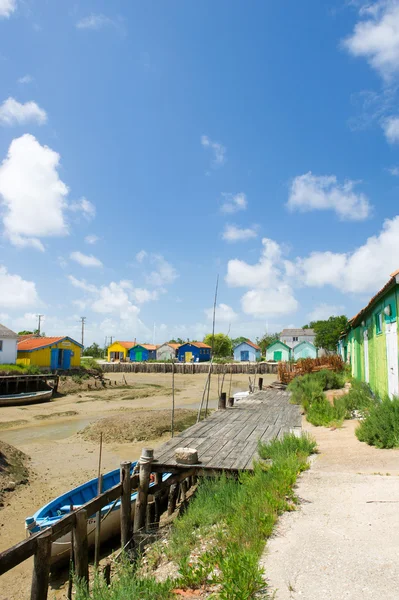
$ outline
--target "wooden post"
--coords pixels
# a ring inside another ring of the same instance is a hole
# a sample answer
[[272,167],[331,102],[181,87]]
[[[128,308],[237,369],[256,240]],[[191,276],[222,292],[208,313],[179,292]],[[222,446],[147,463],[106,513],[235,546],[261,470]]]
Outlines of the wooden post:
[[162,483],[162,473],[158,472],[156,473],[155,474],[155,484],[157,485],[161,483]]
[[[96,513],[95,543],[95,550],[94,563],[97,568],[99,563],[100,557],[100,543],[101,521],[101,510]],[[101,473],[98,479],[98,486],[97,495],[100,495],[102,492],[103,476]]]
[[226,396],[227,396],[226,392],[222,392],[220,395],[218,405],[218,410],[225,409],[226,409]]
[[147,503],[146,516],[146,531],[149,532],[154,528],[155,520],[155,510],[156,508],[155,501],[153,500]]
[[172,515],[175,510],[176,506],[177,499],[179,491],[179,484],[174,484],[170,486],[170,488],[168,502],[168,516]]
[[111,562],[108,560],[105,565],[103,570],[103,574],[106,585],[108,586],[110,585],[111,575]]
[[34,564],[31,589],[31,600],[46,600],[48,596],[48,585],[50,568],[51,550],[51,536],[52,538],[51,530],[47,531],[37,539],[37,549],[34,558]]
[[262,390],[263,388],[263,378],[259,377],[258,384],[259,390]]
[[139,484],[135,508],[134,527],[134,532],[137,532],[145,526],[146,512],[148,493],[153,455],[153,449],[149,448],[143,448],[139,463],[140,464],[139,479]]
[[120,515],[121,525],[121,547],[123,551],[127,545],[131,537],[131,483],[130,476],[131,462],[125,461],[120,464],[120,479],[122,484],[121,507]]
[[227,405],[229,406],[227,407],[233,407],[234,405],[234,397],[229,397]]
[[87,511],[82,509],[76,512],[75,517],[76,519],[73,534],[74,554],[75,572],[77,579],[87,585],[88,585],[89,576],[88,569],[88,551],[87,528]]
[[153,526],[153,529],[157,529],[159,528],[161,512],[161,498],[159,494],[156,494],[154,497],[155,510]]

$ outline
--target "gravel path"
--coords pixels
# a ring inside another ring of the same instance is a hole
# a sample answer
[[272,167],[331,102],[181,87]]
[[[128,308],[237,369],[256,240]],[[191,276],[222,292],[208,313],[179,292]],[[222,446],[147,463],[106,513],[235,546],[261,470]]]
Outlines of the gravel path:
[[301,502],[298,511],[284,514],[280,520],[274,536],[270,541],[261,560],[270,586],[270,596],[276,600],[336,600],[340,599],[361,600],[398,600],[399,593],[399,450],[378,450],[359,442],[353,433],[357,423],[347,422],[342,429],[333,431],[322,428],[314,428],[304,421],[304,428],[312,433],[317,440],[320,452],[309,471],[303,474],[298,483],[297,494]]

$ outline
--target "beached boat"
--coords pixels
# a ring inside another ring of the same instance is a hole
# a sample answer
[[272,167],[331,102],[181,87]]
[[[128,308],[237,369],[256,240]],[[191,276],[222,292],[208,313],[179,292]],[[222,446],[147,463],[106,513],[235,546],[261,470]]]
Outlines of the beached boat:
[[[53,525],[70,512],[71,508],[77,509],[97,496],[98,479],[95,478],[83,484],[56,498],[41,508],[31,517],[26,518],[25,525],[27,532],[31,535],[47,528]],[[101,542],[105,542],[120,533],[120,510],[121,502],[119,498],[101,509]],[[67,560],[70,554],[71,534],[67,533],[52,544],[52,564],[58,563]],[[117,469],[103,475],[103,492],[118,484],[120,480],[120,470]],[[88,534],[88,547],[94,546],[96,515],[91,515],[87,520]],[[132,518],[134,511],[137,492],[131,494]],[[168,478],[171,474],[163,474],[163,481]],[[131,475],[137,462],[131,464]],[[151,482],[150,488],[155,484]]]
[[0,406],[11,406],[45,402],[50,400],[53,394],[53,388],[39,391],[23,393],[14,394],[0,395]]

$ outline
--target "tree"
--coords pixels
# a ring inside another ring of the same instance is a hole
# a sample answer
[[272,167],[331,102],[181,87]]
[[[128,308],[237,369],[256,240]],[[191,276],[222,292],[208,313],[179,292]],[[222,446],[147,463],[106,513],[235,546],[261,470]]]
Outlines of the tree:
[[279,333],[274,333],[270,334],[266,333],[260,338],[257,338],[256,341],[258,345],[261,349],[261,354],[264,355],[266,354],[266,350],[269,345],[270,345],[274,342],[279,340]]
[[248,338],[243,336],[240,336],[231,340],[233,348],[233,349],[239,344],[248,340]]
[[18,332],[18,335],[29,335],[33,334],[33,331],[25,330],[21,330],[23,331]]
[[344,314],[340,316],[332,316],[325,320],[314,321],[309,324],[309,328],[312,328],[316,332],[315,343],[316,348],[322,348],[330,352],[336,352],[339,338],[342,333],[347,328],[348,320]]
[[83,356],[90,356],[94,358],[102,358],[103,354],[103,351],[98,344],[94,342],[91,346],[86,347],[83,352]]
[[230,338],[226,334],[220,333],[216,333],[214,336],[214,340],[212,345],[212,334],[207,334],[204,338],[203,342],[208,345],[212,347],[213,344],[213,355],[216,357],[228,357],[232,355],[232,342]]

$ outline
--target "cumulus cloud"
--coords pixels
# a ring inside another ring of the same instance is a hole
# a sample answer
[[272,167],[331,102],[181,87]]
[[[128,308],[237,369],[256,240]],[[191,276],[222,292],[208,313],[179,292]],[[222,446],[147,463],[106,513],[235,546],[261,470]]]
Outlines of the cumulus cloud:
[[71,284],[75,287],[83,290],[90,293],[96,293],[97,291],[97,287],[93,285],[88,283],[83,279],[78,279],[72,275],[68,275],[68,278]]
[[0,0],[0,19],[3,18],[9,18],[15,11],[17,7],[17,0]]
[[34,78],[30,75],[28,74],[19,78],[18,79],[18,83],[23,84],[28,84],[33,82],[34,80]]
[[[237,313],[234,311],[232,307],[224,303],[220,303],[216,308],[215,315],[216,322],[224,322],[229,323],[236,320],[238,317]],[[210,309],[205,309],[205,314],[208,320],[213,320],[213,308],[208,308]]]
[[227,224],[224,231],[222,234],[222,239],[229,242],[244,241],[257,237],[256,227],[248,228],[240,228],[235,225],[231,224]]
[[331,305],[326,303],[322,303],[316,306],[308,315],[309,322],[321,320],[326,320],[332,316],[338,316],[344,314],[345,307],[341,305],[337,306],[338,305]]
[[92,14],[79,20],[76,24],[76,28],[80,29],[99,30],[109,26],[115,26],[118,24],[117,20],[111,18],[103,14],[96,14],[92,13]]
[[201,143],[203,147],[211,150],[213,156],[212,165],[216,167],[222,166],[226,161],[226,148],[219,142],[214,141],[204,134],[201,138]]
[[399,117],[389,117],[382,123],[382,127],[386,138],[389,143],[399,143]]
[[270,317],[288,314],[295,312],[298,308],[298,303],[294,296],[292,288],[288,285],[282,284],[275,288],[265,290],[261,289],[250,290],[244,294],[241,300],[242,309],[244,313],[257,317]]
[[144,250],[140,250],[136,255],[136,259],[138,263],[142,263],[144,259],[148,256],[147,252]]
[[343,42],[343,46],[355,57],[363,57],[367,60],[371,67],[375,69],[385,81],[389,81],[399,73],[399,0],[380,0],[380,1],[364,6],[359,13],[360,19],[355,25],[353,33]]
[[356,182],[348,180],[341,184],[339,184],[335,175],[323,176],[317,176],[309,172],[294,178],[291,187],[287,207],[291,210],[297,210],[302,212],[306,212],[316,210],[333,210],[341,220],[364,220],[371,214],[371,206],[368,199],[363,193],[355,192],[354,190]]
[[23,104],[11,97],[8,97],[0,106],[0,124],[9,126],[14,125],[22,125],[30,123],[35,123],[41,125],[47,122],[47,114],[45,110],[41,108],[35,102],[30,101]]
[[146,280],[148,284],[156,287],[161,287],[173,283],[177,279],[178,275],[177,271],[162,255],[156,254],[152,254],[150,258],[150,262],[155,268],[146,276]]
[[90,234],[92,235],[87,235],[85,238],[85,242],[88,244],[93,245],[98,241],[99,241],[100,238],[94,234]]
[[321,252],[313,252],[307,257],[297,259],[296,264],[297,271],[305,285],[319,287],[330,285],[344,292],[362,293],[367,292],[374,292],[386,282],[389,274],[398,268],[399,246],[399,215],[393,218],[385,220],[381,232],[377,235],[369,237],[365,243],[352,252],[347,253]]
[[75,251],[70,254],[70,258],[82,266],[87,267],[102,267],[103,265],[99,259],[92,255],[85,255],[79,251]]
[[268,238],[262,238],[262,245],[263,247],[260,259],[257,264],[251,265],[239,259],[228,260],[226,280],[227,284],[232,287],[253,287],[266,288],[274,285],[280,280],[280,274],[279,265],[282,260],[282,256],[281,249],[278,243]]
[[96,209],[93,203],[88,200],[83,196],[79,201],[74,202],[69,205],[69,209],[74,212],[78,212],[82,213],[84,217],[88,220],[90,220],[94,218],[96,214]]
[[31,246],[44,251],[44,247],[39,238],[53,236],[60,236],[68,234],[68,229],[64,216],[68,188],[59,177],[57,170],[60,162],[60,155],[47,146],[43,146],[29,133],[12,141],[6,157],[0,167],[0,194],[2,198],[4,207],[3,222],[6,235],[15,246]]
[[136,302],[140,304],[143,303],[154,300],[157,300],[161,291],[159,290],[150,290],[143,288],[136,288],[132,291],[132,295]]
[[7,308],[20,309],[39,304],[39,297],[37,292],[35,283],[31,281],[25,280],[20,276],[15,274],[10,274],[5,266],[0,265],[0,308]]
[[239,193],[234,195],[230,193],[223,193],[224,201],[221,207],[221,212],[226,214],[230,214],[235,213],[239,211],[245,210],[247,207],[247,199],[245,193]]

